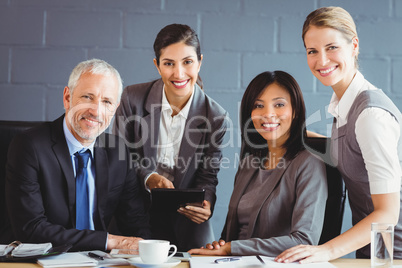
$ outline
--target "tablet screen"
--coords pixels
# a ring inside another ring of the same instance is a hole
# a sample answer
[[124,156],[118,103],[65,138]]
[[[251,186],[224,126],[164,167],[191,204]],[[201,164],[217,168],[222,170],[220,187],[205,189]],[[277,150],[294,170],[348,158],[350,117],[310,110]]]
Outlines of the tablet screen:
[[174,189],[156,188],[151,190],[152,206],[151,206],[153,211],[164,211],[171,212],[175,211],[181,207],[189,205],[202,207],[202,204],[204,200],[205,194],[205,189]]

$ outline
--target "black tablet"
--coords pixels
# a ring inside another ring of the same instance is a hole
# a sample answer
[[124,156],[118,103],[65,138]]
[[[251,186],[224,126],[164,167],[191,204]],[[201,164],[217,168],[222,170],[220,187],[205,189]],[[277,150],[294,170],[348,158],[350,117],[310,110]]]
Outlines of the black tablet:
[[152,203],[151,207],[153,211],[160,211],[173,212],[182,207],[188,205],[201,207],[205,197],[205,189],[174,189],[156,188],[151,190]]

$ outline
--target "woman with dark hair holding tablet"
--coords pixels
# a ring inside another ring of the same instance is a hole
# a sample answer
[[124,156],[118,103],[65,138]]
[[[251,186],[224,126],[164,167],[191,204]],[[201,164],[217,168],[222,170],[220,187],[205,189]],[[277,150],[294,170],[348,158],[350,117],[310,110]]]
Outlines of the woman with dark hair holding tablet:
[[325,210],[325,204],[328,196],[326,174],[324,163],[309,152],[304,148],[302,141],[306,135],[305,124],[305,107],[302,93],[297,83],[291,75],[281,71],[261,73],[252,80],[244,93],[241,104],[242,149],[241,160],[235,179],[235,183],[224,228],[220,240],[207,245],[206,248],[189,250],[190,254],[217,255],[256,255],[275,256],[290,247],[300,244],[316,245],[319,241],[323,225]]
[[147,83],[132,85],[125,88],[121,100],[121,104],[116,113],[114,132],[124,137],[132,153],[132,157],[138,169],[138,175],[144,184],[145,188],[149,191],[155,188],[167,188],[186,189],[190,188],[205,189],[205,199],[202,207],[188,206],[181,208],[176,212],[170,213],[151,212],[151,226],[155,238],[168,240],[177,246],[179,251],[186,251],[191,248],[202,246],[213,237],[212,227],[208,220],[212,214],[216,199],[217,174],[220,168],[222,140],[226,131],[226,111],[218,104],[204,93],[202,89],[202,83],[198,74],[200,70],[203,57],[201,53],[199,40],[195,32],[188,25],[172,24],[163,28],[158,34],[154,43],[155,58],[154,63],[162,79]]
[[331,143],[331,155],[344,180],[348,194],[352,215],[353,227],[323,245],[313,247],[303,245],[292,248],[279,255],[276,260],[280,262],[292,262],[298,260],[302,263],[333,260],[356,250],[356,257],[361,258],[370,258],[370,237],[371,223],[375,222],[384,223],[391,223],[395,225],[394,247],[394,258],[402,259],[402,220],[400,216],[401,202],[401,169],[402,155],[401,124],[402,117],[400,111],[384,93],[367,81],[358,70],[357,58],[359,51],[359,41],[353,19],[347,11],[339,7],[322,7],[310,13],[304,23],[302,35],[307,54],[307,62],[313,75],[325,86],[331,86],[334,92],[329,107],[329,111],[335,118],[332,130]]

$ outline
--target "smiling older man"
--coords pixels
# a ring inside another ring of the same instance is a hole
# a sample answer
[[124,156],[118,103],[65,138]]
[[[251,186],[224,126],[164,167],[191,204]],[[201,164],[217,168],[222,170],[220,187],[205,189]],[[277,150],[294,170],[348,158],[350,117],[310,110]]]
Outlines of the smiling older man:
[[[8,211],[15,237],[20,241],[33,243],[50,242],[54,245],[72,244],[74,250],[81,250],[123,248],[137,248],[139,240],[149,237],[148,217],[145,213],[144,207],[134,169],[130,168],[129,153],[121,139],[103,132],[109,125],[120,102],[122,83],[119,73],[105,61],[94,59],[79,63],[72,72],[67,86],[64,90],[63,99],[65,114],[56,120],[26,131],[14,139],[9,148],[6,179],[6,199]],[[109,234],[107,229],[113,215],[121,233],[130,237]]]

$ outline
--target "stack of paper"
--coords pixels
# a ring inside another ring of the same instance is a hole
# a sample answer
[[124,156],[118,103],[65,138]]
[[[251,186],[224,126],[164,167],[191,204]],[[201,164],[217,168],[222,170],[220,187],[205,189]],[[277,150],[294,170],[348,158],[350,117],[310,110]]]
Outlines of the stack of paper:
[[64,253],[60,255],[52,256],[51,256],[44,258],[38,259],[38,264],[39,264],[45,268],[66,267],[93,266],[97,266],[98,262],[98,261],[94,259],[77,252],[72,252],[74,253]]

